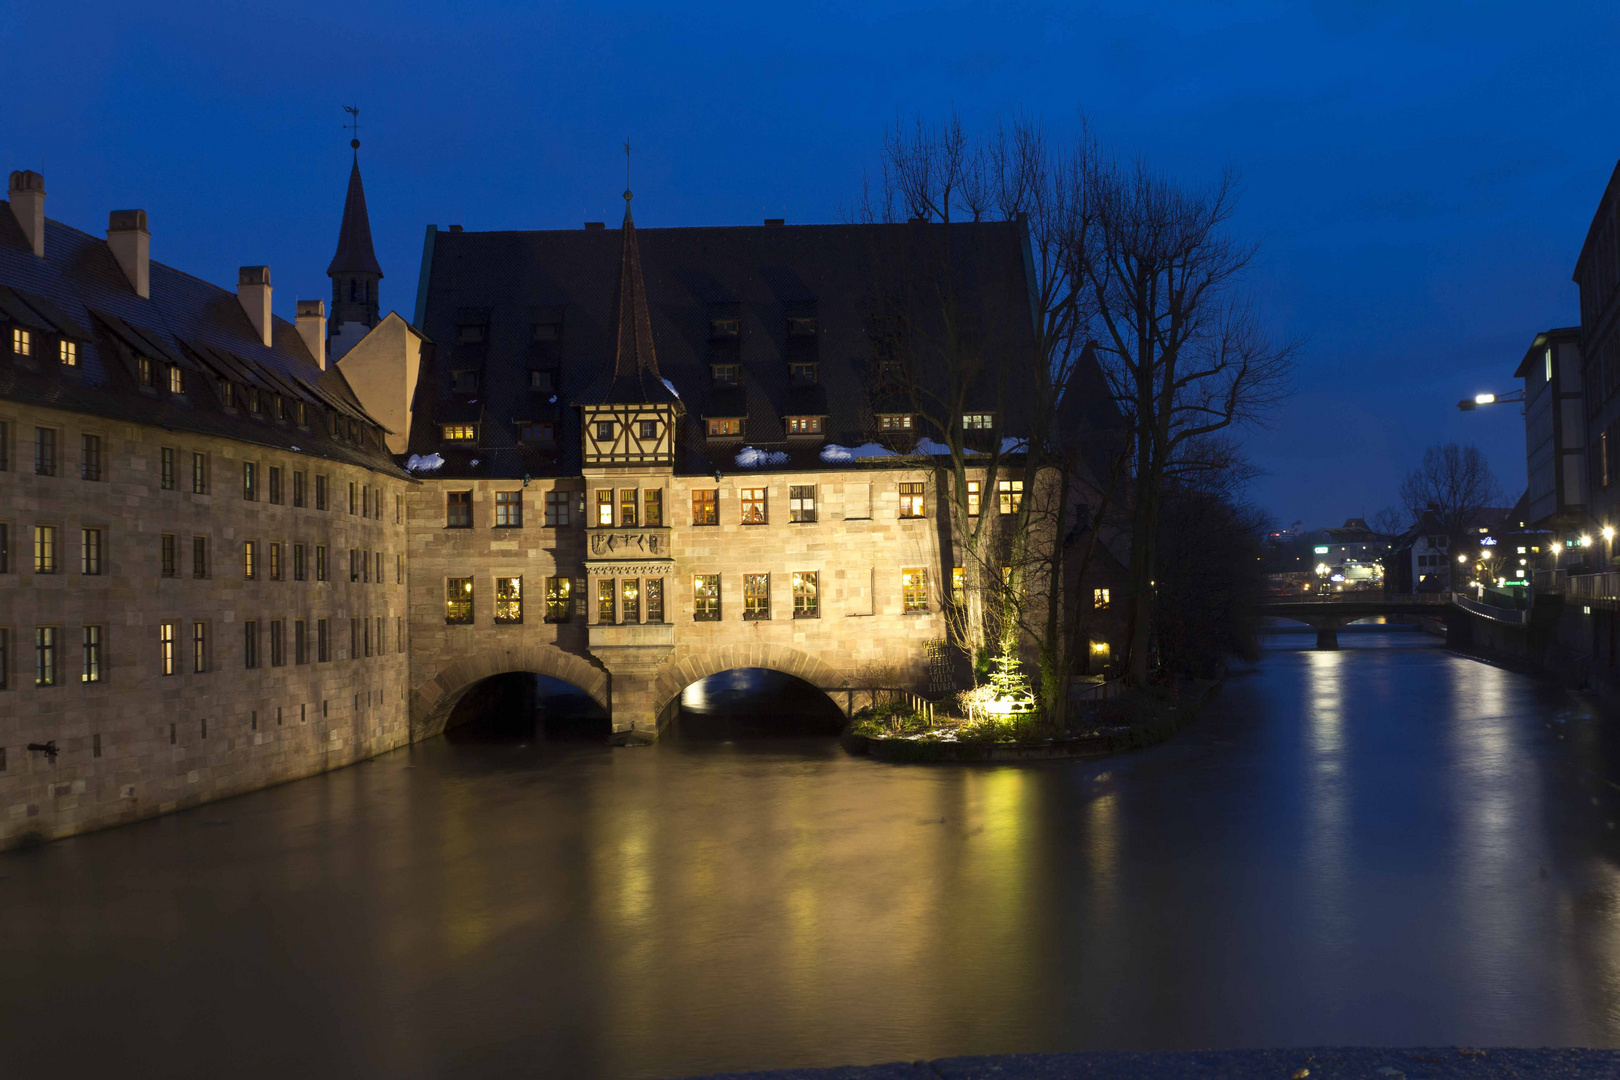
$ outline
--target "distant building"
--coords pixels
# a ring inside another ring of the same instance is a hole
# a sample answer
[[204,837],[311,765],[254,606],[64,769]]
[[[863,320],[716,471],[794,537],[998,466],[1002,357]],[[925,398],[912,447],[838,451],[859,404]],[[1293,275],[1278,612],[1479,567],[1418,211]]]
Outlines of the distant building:
[[1578,532],[1587,524],[1587,436],[1579,327],[1550,329],[1536,335],[1514,375],[1523,380],[1528,485],[1524,510],[1527,527],[1552,530],[1556,533]]
[[1620,407],[1620,275],[1620,164],[1616,167],[1602,195],[1576,263],[1573,278],[1579,289],[1580,315],[1579,354],[1584,362],[1583,382],[1588,462],[1588,517],[1601,527],[1620,521]]

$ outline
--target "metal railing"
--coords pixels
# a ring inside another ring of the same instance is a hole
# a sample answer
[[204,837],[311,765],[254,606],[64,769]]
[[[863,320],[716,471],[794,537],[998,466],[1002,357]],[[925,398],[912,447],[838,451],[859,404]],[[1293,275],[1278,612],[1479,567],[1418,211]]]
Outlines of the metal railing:
[[1567,595],[1585,599],[1611,599],[1620,598],[1620,573],[1611,572],[1594,574],[1567,575]]
[[1460,593],[1453,593],[1450,600],[1464,610],[1490,620],[1513,625],[1524,626],[1529,622],[1529,610],[1500,607],[1485,603]]
[[1534,592],[1550,594],[1564,594],[1568,589],[1569,573],[1564,569],[1534,570],[1531,577],[1531,587]]
[[1101,703],[1117,697],[1125,688],[1125,680],[1122,678],[1106,679],[1099,683],[1083,683],[1074,685],[1071,690],[1071,700],[1076,703]]

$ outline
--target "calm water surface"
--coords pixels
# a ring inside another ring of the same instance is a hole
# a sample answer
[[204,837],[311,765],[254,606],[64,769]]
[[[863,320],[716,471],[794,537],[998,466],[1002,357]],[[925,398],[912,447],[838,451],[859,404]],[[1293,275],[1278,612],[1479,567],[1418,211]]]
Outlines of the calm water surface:
[[847,757],[827,738],[675,738],[643,751],[513,740],[437,741],[340,772],[175,816],[0,858],[0,1023],[9,1075],[303,1076],[657,1076],[1005,1051],[1311,1044],[1620,1044],[1620,774],[1609,729],[1559,689],[1442,651],[1417,634],[1344,634],[1340,653],[1295,650],[1309,638],[1279,636],[1259,669],[1233,677],[1194,727],[1171,744],[1103,762],[1007,767],[895,767]]

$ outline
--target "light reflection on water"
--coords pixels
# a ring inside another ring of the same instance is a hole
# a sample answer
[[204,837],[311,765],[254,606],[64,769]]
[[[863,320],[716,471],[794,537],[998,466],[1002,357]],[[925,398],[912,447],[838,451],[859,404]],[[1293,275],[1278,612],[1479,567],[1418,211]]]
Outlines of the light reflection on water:
[[[1620,795],[1609,730],[1558,689],[1427,646],[1420,634],[1343,634],[1339,653],[1276,647],[1256,671],[1236,674],[1193,727],[1160,748],[1104,761],[985,767],[899,767],[848,757],[828,738],[678,737],[649,749],[442,739],[350,769],[180,815],[0,859],[0,1028],[15,1075],[75,1074],[115,1063],[131,1074],[281,1076],[541,1074],[640,1077],[1005,1051],[1346,1043],[1615,1045],[1620,1039]],[[66,1017],[94,1016],[97,1039],[36,1038]],[[690,704],[710,717],[742,700],[728,678]]]

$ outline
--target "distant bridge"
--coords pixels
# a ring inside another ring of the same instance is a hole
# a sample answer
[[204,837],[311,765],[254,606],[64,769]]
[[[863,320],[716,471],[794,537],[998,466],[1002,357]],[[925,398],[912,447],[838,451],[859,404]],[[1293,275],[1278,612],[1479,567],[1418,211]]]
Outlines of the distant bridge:
[[1449,611],[1461,607],[1489,618],[1497,618],[1492,612],[1511,615],[1519,613],[1489,607],[1469,598],[1450,593],[1386,595],[1329,594],[1327,599],[1292,599],[1267,601],[1259,607],[1263,615],[1298,621],[1317,629],[1317,649],[1338,649],[1337,631],[1346,624],[1365,618],[1394,615],[1414,615],[1443,619]]

